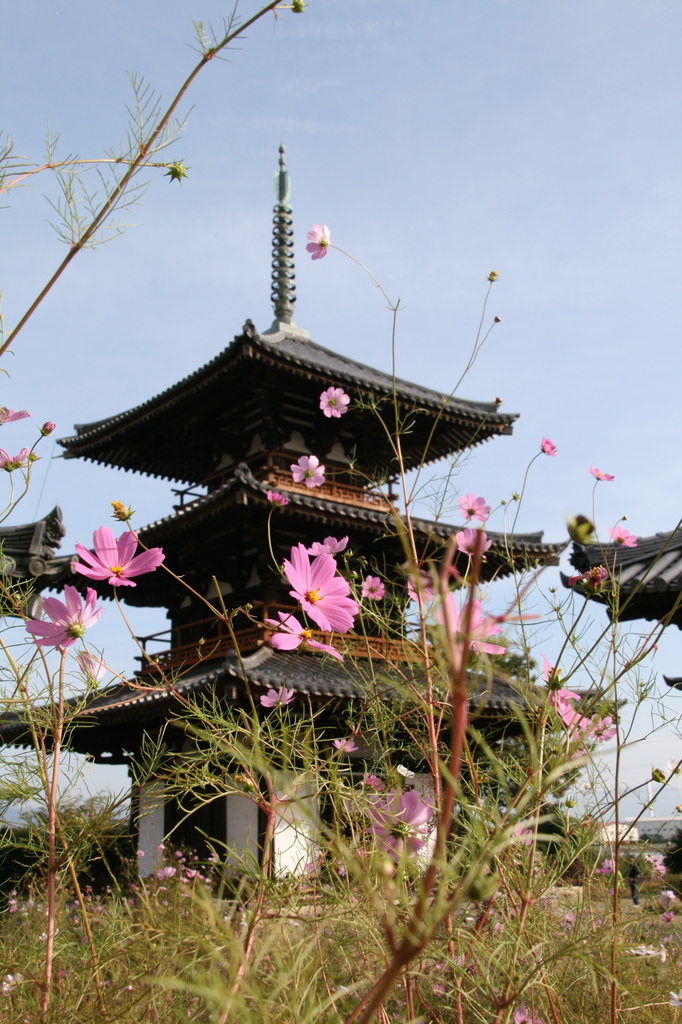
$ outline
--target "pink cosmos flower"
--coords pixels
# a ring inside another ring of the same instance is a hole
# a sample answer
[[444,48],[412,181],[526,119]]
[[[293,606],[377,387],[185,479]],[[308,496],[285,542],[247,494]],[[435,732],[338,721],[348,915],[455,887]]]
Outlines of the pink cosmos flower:
[[468,621],[469,629],[469,646],[472,651],[485,652],[491,654],[505,654],[505,647],[487,642],[486,637],[503,632],[502,628],[494,619],[484,616],[482,605],[479,600],[474,600],[469,612],[469,602],[463,606],[460,613],[454,594],[450,591],[446,597],[445,605],[437,610],[436,617],[441,623],[445,623],[447,616],[447,623],[456,641],[460,644],[465,640],[462,631]]
[[624,547],[633,548],[637,546],[637,540],[636,536],[620,526],[618,525],[608,531],[613,542]]
[[316,556],[327,553],[333,555],[343,552],[347,546],[348,542],[348,535],[340,539],[330,536],[325,538],[323,543],[315,542],[307,549],[310,555]]
[[644,855],[644,859],[652,866],[653,873],[661,876],[662,878],[666,873],[666,868],[663,861],[663,854],[650,853]]
[[660,915],[659,919],[662,924],[667,924],[673,921],[676,916],[675,912],[671,909],[666,911]]
[[572,929],[575,924],[576,918],[575,914],[569,911],[569,912],[565,914],[562,920],[562,928],[561,933],[565,934]]
[[555,668],[546,657],[543,653],[541,657],[543,661],[543,677],[545,682],[548,683],[558,678],[558,674]]
[[518,837],[519,844],[527,846],[532,845],[534,837],[534,828],[530,825],[519,822],[511,833],[511,837]]
[[589,720],[582,716],[570,702],[571,700],[580,701],[580,695],[565,688],[550,691],[548,698],[548,704],[554,708],[557,714],[568,729],[576,731],[582,731],[589,721]]
[[591,739],[597,742],[604,742],[613,738],[617,732],[617,726],[613,723],[613,719],[610,715],[603,718],[593,718],[588,721],[588,726],[586,730],[586,738]]
[[304,628],[294,615],[288,613],[278,612],[279,622],[273,619],[266,618],[265,623],[279,630],[270,637],[270,643],[273,648],[287,651],[292,650],[302,645],[304,649],[308,648],[319,650],[332,656],[341,661],[345,660],[331,645],[320,643],[312,638],[312,630]]
[[319,459],[313,455],[311,456],[301,456],[296,464],[290,466],[294,482],[297,483],[304,483],[306,487],[311,488],[325,484],[325,466],[319,463]]
[[391,789],[387,792],[384,798],[373,797],[367,812],[372,820],[371,828],[379,849],[399,860],[403,852],[414,853],[421,849],[425,841],[425,833],[423,827],[431,814],[433,809],[423,801],[416,789],[409,789],[402,792]]
[[377,776],[372,774],[365,774],[362,781],[362,784],[369,787],[379,793],[385,789],[385,785],[381,779]]
[[295,699],[295,690],[283,687],[279,692],[273,689],[268,690],[267,694],[259,696],[260,704],[264,707],[271,708],[280,705],[287,705]]
[[[83,675],[89,680],[100,681],[108,669],[103,660],[95,657],[88,651],[85,650],[78,653],[76,657],[76,662]],[[94,593],[89,590],[88,593]]]
[[65,585],[64,590],[65,602],[52,598],[43,598],[43,609],[51,621],[32,620],[26,623],[26,628],[35,638],[38,645],[64,649],[72,645],[84,635],[85,631],[99,619],[102,613],[102,607],[96,608],[97,594],[93,589],[87,588],[84,604],[75,587]]
[[330,387],[320,394],[320,408],[327,418],[339,418],[348,411],[348,406],[350,403],[350,397],[340,388]]
[[579,701],[581,696],[565,688],[549,691],[548,704],[553,707],[571,735],[571,739],[590,740],[597,742],[609,741],[616,734],[617,728],[611,716],[588,718],[582,715],[569,701]]
[[542,452],[547,455],[552,457],[556,456],[557,450],[557,446],[548,438],[544,437],[541,439],[541,443],[540,447]]
[[344,578],[336,574],[337,565],[333,557],[327,553],[315,557],[311,564],[309,555],[303,544],[299,544],[291,549],[291,561],[284,559],[284,572],[293,589],[289,593],[300,602],[303,609],[323,630],[346,632],[352,627],[354,619],[359,610],[358,604],[349,597],[350,587]]
[[588,469],[591,474],[598,480],[609,482],[613,481],[615,478],[614,476],[603,472],[597,468],[590,466],[589,465]]
[[25,410],[15,412],[5,407],[0,407],[0,425],[7,423],[16,421],[25,418],[30,417],[30,414]]
[[8,454],[5,450],[0,448],[0,469],[4,469],[8,472],[12,472],[13,470],[26,467],[28,458],[30,454],[30,448],[24,447],[13,457]]
[[481,555],[487,551],[492,545],[492,541],[488,539],[484,531],[472,528],[468,528],[458,532],[456,535],[457,548],[466,555],[473,556],[476,549],[478,537],[482,535],[479,545],[478,550]]
[[469,493],[460,499],[459,508],[464,518],[468,520],[475,519],[483,521],[488,517],[491,511],[490,506],[486,505],[484,497],[476,497],[473,493]]
[[357,745],[353,739],[336,739],[332,741],[334,746],[339,753],[349,753],[358,749]]
[[289,504],[289,500],[283,495],[276,491],[268,490],[266,496],[267,499],[273,506],[284,507]]
[[432,601],[434,596],[432,576],[424,570],[420,569],[416,577],[410,576],[407,582],[407,589],[408,595],[411,601],[418,601],[418,594],[421,594],[424,601]]
[[602,566],[592,568],[581,574],[574,575],[569,578],[569,586],[573,586],[578,582],[582,582],[585,590],[595,594],[600,592],[609,574],[607,568]]
[[368,575],[364,579],[362,587],[362,597],[366,599],[370,599],[378,601],[382,599],[385,593],[385,585],[380,578]]
[[676,894],[671,890],[662,890],[659,897],[661,905],[664,910],[669,910],[673,908],[676,903]]
[[104,580],[114,586],[137,586],[129,577],[153,571],[164,561],[165,556],[161,548],[156,547],[135,555],[138,544],[137,536],[128,530],[116,540],[110,528],[102,526],[93,533],[94,555],[80,544],[75,545],[77,553],[86,564],[79,562],[73,563],[73,569],[90,578]]
[[543,1024],[542,1019],[534,1013],[528,1009],[524,1003],[520,1003],[513,1016],[513,1024]]
[[614,863],[612,859],[608,858],[602,862],[599,868],[595,870],[595,873],[610,875],[614,873]]
[[330,231],[326,225],[315,224],[312,230],[307,233],[307,237],[309,241],[306,247],[306,251],[311,252],[313,260],[318,260],[324,257],[327,253],[330,243]]

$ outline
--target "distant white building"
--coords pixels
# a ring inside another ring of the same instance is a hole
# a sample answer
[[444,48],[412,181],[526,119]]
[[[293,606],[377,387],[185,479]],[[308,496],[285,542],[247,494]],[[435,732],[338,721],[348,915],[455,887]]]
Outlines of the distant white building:
[[[637,842],[641,837],[640,832],[637,826],[631,827],[629,823],[635,819],[627,819],[624,821],[620,820],[618,829],[620,842],[630,843]],[[616,822],[606,822],[601,825],[599,830],[597,842],[603,845],[609,845],[614,843],[616,839]]]
[[[640,840],[660,845],[664,845],[674,837],[676,833],[682,829],[682,815],[678,815],[666,817],[656,817],[642,816],[638,821],[637,828]],[[625,819],[631,822],[634,818]]]

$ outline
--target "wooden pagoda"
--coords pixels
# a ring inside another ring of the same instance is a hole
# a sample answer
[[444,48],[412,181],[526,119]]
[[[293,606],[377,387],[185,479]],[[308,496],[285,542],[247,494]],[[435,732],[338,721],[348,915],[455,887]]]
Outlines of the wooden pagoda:
[[[145,545],[163,547],[168,564],[203,598],[230,608],[251,607],[251,614],[234,620],[241,663],[223,623],[207,614],[206,605],[162,571],[138,578],[136,588],[121,588],[120,597],[130,604],[167,608],[170,623],[167,649],[158,652],[158,637],[146,638],[152,660],[143,661],[138,678],[151,684],[147,690],[116,684],[95,696],[88,709],[91,727],[72,733],[72,745],[102,762],[123,763],[138,756],[146,735],[156,735],[178,708],[176,696],[218,689],[226,701],[244,702],[244,671],[254,695],[286,685],[332,716],[364,691],[360,673],[313,653],[289,654],[272,650],[263,619],[292,605],[286,582],[274,570],[267,542],[268,490],[280,491],[290,502],[271,516],[272,553],[280,563],[298,541],[309,545],[329,535],[348,536],[349,566],[365,572],[375,567],[397,594],[405,594],[405,552],[390,510],[398,465],[374,409],[391,416],[394,399],[408,427],[400,438],[405,467],[410,469],[511,432],[516,415],[500,412],[496,404],[463,400],[394,377],[318,345],[292,319],[295,294],[292,209],[288,203],[288,178],[281,146],[274,213],[272,295],[276,321],[261,334],[249,319],[234,340],[209,363],[140,406],[98,422],[77,426],[74,435],[61,441],[66,458],[81,458],[170,480],[180,485],[172,512],[138,532]],[[234,844],[256,844],[260,825],[252,804],[237,794],[205,806],[179,833],[180,840],[196,843],[196,828]],[[484,567],[488,578],[511,571],[513,565],[556,563],[561,546],[543,543],[541,533],[514,536],[513,551],[496,535]],[[150,871],[159,839],[177,822],[178,810],[153,786],[140,796],[140,846],[149,853],[143,867]],[[457,526],[416,520],[422,558],[435,560]],[[292,482],[291,463],[314,453],[326,467],[326,483],[313,489]],[[395,653],[379,635],[359,641],[344,637],[339,649],[383,664]],[[325,417],[319,407],[320,393],[329,386],[345,388],[353,400],[352,410],[339,419]],[[498,715],[514,698],[513,689],[498,679],[479,699],[481,714]],[[287,847],[276,852],[281,870],[292,869],[307,854],[287,825]],[[167,742],[185,750],[186,737],[180,729],[166,731]],[[153,685],[162,671],[175,674],[174,688]],[[68,581],[82,589],[93,583],[76,574]],[[97,588],[105,598],[111,589],[104,585]]]

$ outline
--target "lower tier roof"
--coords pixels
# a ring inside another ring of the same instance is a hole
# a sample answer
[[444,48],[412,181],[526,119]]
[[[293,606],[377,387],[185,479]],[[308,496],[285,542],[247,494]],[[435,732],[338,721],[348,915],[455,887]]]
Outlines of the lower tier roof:
[[[280,652],[268,647],[263,647],[240,659],[232,652],[220,661],[197,667],[169,686],[151,684],[142,678],[112,685],[93,694],[81,708],[82,698],[71,698],[68,703],[81,709],[76,714],[76,727],[69,730],[68,748],[99,758],[103,750],[110,747],[112,734],[117,735],[123,751],[135,747],[145,729],[151,729],[183,713],[182,698],[217,692],[226,700],[248,706],[246,679],[255,704],[259,707],[259,697],[271,689],[279,691],[285,686],[295,691],[296,699],[290,707],[296,712],[296,703],[311,701],[316,708],[331,701],[337,704],[366,699],[374,693],[387,700],[396,698],[405,680],[385,665],[342,665],[333,659],[315,654]],[[501,678],[470,675],[471,706],[480,721],[498,721],[513,707],[523,706],[523,698],[511,684]],[[18,715],[7,715],[0,725],[0,743],[11,746],[29,746],[31,739],[24,720]],[[407,671],[422,671],[414,666]]]

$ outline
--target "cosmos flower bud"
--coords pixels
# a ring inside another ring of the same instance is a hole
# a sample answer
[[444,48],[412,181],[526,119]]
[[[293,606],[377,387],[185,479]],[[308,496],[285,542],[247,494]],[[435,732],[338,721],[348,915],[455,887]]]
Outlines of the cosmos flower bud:
[[54,431],[56,427],[55,423],[50,421],[46,421],[40,429],[41,436],[48,436]]
[[112,501],[111,504],[114,510],[113,517],[119,521],[124,522],[128,521],[133,516],[134,511],[119,501]]
[[498,275],[497,271],[493,270],[494,271],[491,271],[488,277],[488,281],[492,283],[496,281],[498,277]]

